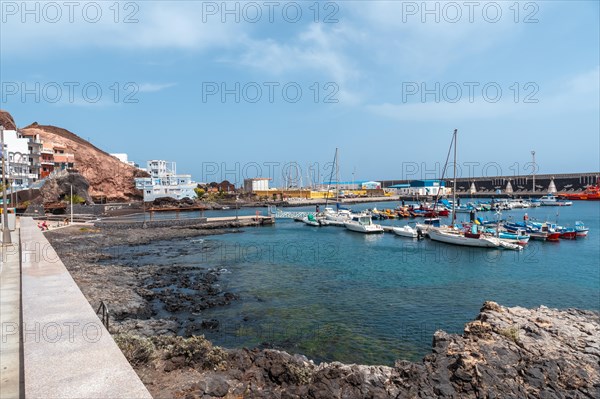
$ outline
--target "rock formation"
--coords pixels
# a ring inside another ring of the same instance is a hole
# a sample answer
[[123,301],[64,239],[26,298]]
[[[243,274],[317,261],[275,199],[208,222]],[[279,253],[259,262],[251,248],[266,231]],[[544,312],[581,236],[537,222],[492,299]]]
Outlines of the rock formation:
[[14,120],[10,114],[11,113],[5,112],[7,111],[0,110],[0,125],[2,125],[3,126],[5,130],[15,130],[16,126]]
[[93,197],[101,197],[109,201],[125,201],[141,197],[141,193],[135,187],[134,177],[148,176],[145,172],[124,163],[116,158],[92,145],[92,144],[67,130],[52,126],[45,126],[35,123],[22,130],[39,134],[41,140],[63,144],[69,153],[75,154],[75,169],[86,178],[90,185],[89,194]]
[[40,197],[33,201],[35,204],[49,204],[64,201],[71,195],[71,185],[73,189],[72,193],[84,199],[85,203],[89,205],[93,203],[92,199],[89,194],[89,183],[80,173],[71,173],[67,171],[62,171],[57,174],[47,178],[40,190]]
[[[135,188],[134,177],[148,177],[148,174],[130,165],[126,164],[73,133],[67,130],[57,127],[40,125],[36,122],[20,130],[39,135],[42,141],[63,144],[66,148],[66,152],[75,154],[75,169],[89,182],[89,196],[109,201],[126,201],[134,199],[141,199],[141,192]],[[0,111],[0,124],[4,125],[5,129],[15,129],[15,124],[11,115],[5,111]]]
[[[467,324],[462,335],[448,334],[440,330],[434,334],[432,353],[427,355],[420,364],[397,360],[395,367],[351,365],[336,362],[317,365],[303,356],[272,350],[226,350],[226,356],[202,344],[203,353],[211,353],[196,359],[173,352],[172,345],[167,352],[150,343],[159,352],[159,356],[135,366],[137,371],[155,397],[169,395],[188,399],[222,397],[269,398],[503,398],[600,398],[600,326],[598,313],[573,309],[559,310],[543,307],[532,309],[502,307],[493,302],[486,302],[476,320]],[[175,370],[178,376],[164,377]],[[190,342],[182,341],[181,346],[189,346]]]

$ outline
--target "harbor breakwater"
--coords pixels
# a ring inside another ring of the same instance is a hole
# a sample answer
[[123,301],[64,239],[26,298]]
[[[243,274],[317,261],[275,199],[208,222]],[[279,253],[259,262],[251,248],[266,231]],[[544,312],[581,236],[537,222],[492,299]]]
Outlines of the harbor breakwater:
[[[195,398],[218,397],[279,398],[383,398],[441,397],[472,398],[487,397],[596,398],[600,393],[600,325],[598,312],[569,309],[504,307],[492,302],[486,302],[475,320],[466,324],[462,334],[448,334],[439,330],[433,335],[432,351],[419,362],[397,361],[394,366],[367,366],[332,362],[316,364],[305,357],[269,348],[269,342],[256,349],[222,349],[199,337],[205,330],[218,326],[218,320],[203,320],[202,309],[225,306],[234,301],[245,300],[230,292],[223,292],[219,286],[220,274],[227,271],[203,269],[200,265],[183,266],[173,261],[186,253],[171,253],[163,265],[155,258],[167,249],[171,239],[190,239],[208,248],[201,236],[232,231],[176,228],[78,230],[73,227],[49,233],[48,237],[92,306],[102,299],[108,303],[113,317],[111,330],[153,396]],[[132,254],[126,253],[126,246],[141,246],[146,252]],[[188,315],[184,310],[197,307],[199,315]],[[120,244],[125,246],[114,252],[104,250]],[[181,286],[185,292],[173,291],[172,286]]]

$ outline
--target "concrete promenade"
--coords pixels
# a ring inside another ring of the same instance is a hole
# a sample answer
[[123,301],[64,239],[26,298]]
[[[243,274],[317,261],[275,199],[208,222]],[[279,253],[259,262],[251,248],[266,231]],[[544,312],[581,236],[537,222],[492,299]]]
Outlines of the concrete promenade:
[[21,274],[19,260],[18,231],[11,233],[11,244],[0,247],[0,323],[1,329],[0,352],[0,399],[6,399],[23,397],[24,392],[21,357],[21,336],[20,332],[21,318],[20,294],[21,284]]
[[[20,218],[21,254],[21,301],[22,361],[21,391],[14,389],[14,377],[8,379],[8,385],[2,380],[2,397],[53,398],[152,398],[149,393],[97,316],[46,238],[31,218]],[[8,337],[14,342],[19,332]],[[3,343],[3,365],[4,361],[4,347]],[[5,299],[3,294],[3,308]]]

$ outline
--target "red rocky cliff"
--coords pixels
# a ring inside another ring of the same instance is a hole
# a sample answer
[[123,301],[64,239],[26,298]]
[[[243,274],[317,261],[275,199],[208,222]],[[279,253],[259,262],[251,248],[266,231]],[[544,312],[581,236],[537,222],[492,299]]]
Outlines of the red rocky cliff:
[[[141,198],[141,192],[135,188],[134,178],[149,176],[145,172],[126,164],[71,132],[58,127],[41,125],[34,123],[20,130],[27,133],[39,134],[40,139],[45,142],[51,142],[64,145],[67,153],[73,153],[75,158],[75,168],[89,183],[89,193],[92,198],[101,198],[110,201],[127,201]],[[4,111],[0,111],[0,121],[4,121],[5,128],[14,128],[14,123],[10,114]]]

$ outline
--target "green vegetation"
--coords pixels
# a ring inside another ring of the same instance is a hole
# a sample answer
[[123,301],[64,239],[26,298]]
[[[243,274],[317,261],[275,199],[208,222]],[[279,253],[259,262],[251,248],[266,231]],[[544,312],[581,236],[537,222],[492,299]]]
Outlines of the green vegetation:
[[500,330],[500,334],[505,337],[516,343],[519,339],[519,326],[513,326],[511,327]]
[[84,198],[76,194],[72,196],[66,196],[65,199],[68,203],[79,204],[83,204],[85,203],[85,199]]
[[129,362],[133,367],[144,364],[153,359],[156,348],[150,339],[126,333],[113,336],[115,341]]
[[206,194],[206,190],[202,188],[195,188],[194,190],[198,198],[201,198],[205,196]]
[[188,338],[184,338],[180,336],[156,336],[151,338],[156,347],[164,350],[164,357],[168,359],[179,356],[183,356],[186,364],[190,365],[192,364],[199,365],[204,369],[217,369],[221,370],[225,369],[227,356],[226,352],[219,347],[213,347],[212,343],[202,336],[193,336]]
[[227,353],[219,347],[214,347],[211,342],[205,339],[204,336],[194,336],[187,338],[179,336],[167,336],[163,335],[150,337],[143,337],[127,333],[114,335],[115,341],[125,356],[133,367],[145,364],[160,356],[162,358],[166,360],[178,357],[183,357],[185,364],[189,366],[200,366],[204,369],[223,370],[226,368]]

